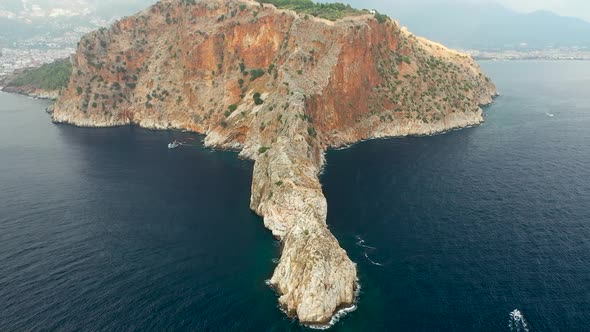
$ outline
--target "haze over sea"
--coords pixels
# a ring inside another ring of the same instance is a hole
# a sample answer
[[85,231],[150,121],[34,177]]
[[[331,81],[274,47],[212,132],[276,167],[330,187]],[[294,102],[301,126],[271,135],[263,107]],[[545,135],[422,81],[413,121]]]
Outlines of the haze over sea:
[[[364,142],[345,150],[329,151],[322,180],[329,207],[328,224],[359,269],[361,288],[357,310],[338,321],[333,331],[390,331],[479,330],[491,331],[590,330],[590,129],[590,63],[584,62],[482,62],[483,69],[495,81],[502,95],[488,108],[484,125],[437,136],[402,138]],[[0,93],[0,331],[49,330],[128,330],[277,331],[306,329],[280,312],[274,292],[264,283],[271,275],[281,249],[261,220],[248,209],[253,163],[238,159],[236,153],[203,149],[200,136],[178,132],[158,132],[129,127],[92,129],[52,124],[43,110],[49,102]],[[165,145],[176,138],[190,144],[170,151]]]

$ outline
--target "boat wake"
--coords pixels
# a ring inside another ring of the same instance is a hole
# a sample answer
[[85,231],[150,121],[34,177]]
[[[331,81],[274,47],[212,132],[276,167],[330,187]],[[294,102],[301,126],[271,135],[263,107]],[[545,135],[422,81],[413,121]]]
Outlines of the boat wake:
[[356,244],[357,246],[365,249],[363,253],[366,259],[372,264],[378,266],[384,266],[384,264],[382,263],[377,262],[371,259],[368,254],[368,251],[373,251],[377,250],[377,248],[365,244],[365,240],[359,235],[356,236],[357,241]]
[[515,309],[508,315],[510,316],[509,321],[509,327],[511,331],[518,332],[529,332],[529,330],[528,325],[521,312],[517,309]]
[[383,266],[383,264],[381,263],[376,262],[371,259],[365,251],[364,255],[367,259],[368,261],[374,265],[379,266]]
[[168,149],[174,149],[182,146],[197,147],[199,146],[194,144],[189,144],[191,143],[196,139],[191,137],[187,137],[183,139],[183,141],[174,140],[174,141],[168,144]]
[[363,239],[358,235],[356,237],[357,240],[356,245],[364,248],[371,249],[375,250],[376,248],[371,246],[365,245],[365,240]]

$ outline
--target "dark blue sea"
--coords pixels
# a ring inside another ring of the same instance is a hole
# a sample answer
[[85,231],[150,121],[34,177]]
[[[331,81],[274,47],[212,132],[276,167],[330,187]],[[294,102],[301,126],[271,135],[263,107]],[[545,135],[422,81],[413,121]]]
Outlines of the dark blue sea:
[[[329,207],[328,225],[358,266],[361,288],[357,310],[342,318],[331,330],[337,331],[590,331],[590,62],[482,62],[483,70],[492,77],[502,95],[486,110],[486,122],[481,126],[430,137],[397,138],[360,143],[345,150],[329,151],[322,180]],[[238,159],[236,153],[206,150],[199,142],[203,137],[187,133],[150,131],[131,127],[88,129],[52,124],[44,109],[49,102],[0,93],[0,331],[267,331],[306,330],[278,310],[276,296],[264,283],[271,275],[281,248],[248,207],[253,163]],[[169,151],[165,144],[178,138],[191,144]]]

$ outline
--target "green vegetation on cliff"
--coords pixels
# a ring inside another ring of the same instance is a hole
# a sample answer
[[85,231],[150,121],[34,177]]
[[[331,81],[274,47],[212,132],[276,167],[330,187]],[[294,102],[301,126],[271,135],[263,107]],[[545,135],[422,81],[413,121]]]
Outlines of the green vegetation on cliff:
[[10,79],[7,85],[13,87],[31,86],[46,90],[58,90],[64,87],[68,84],[72,71],[72,65],[68,59],[58,60],[52,63],[40,66],[42,67],[25,69],[20,73],[15,74],[14,78]]
[[334,21],[347,16],[355,16],[365,14],[367,13],[361,10],[355,9],[349,5],[341,3],[316,3],[310,0],[262,0],[261,3],[267,3],[272,4],[278,8],[293,10],[301,14],[306,14]]

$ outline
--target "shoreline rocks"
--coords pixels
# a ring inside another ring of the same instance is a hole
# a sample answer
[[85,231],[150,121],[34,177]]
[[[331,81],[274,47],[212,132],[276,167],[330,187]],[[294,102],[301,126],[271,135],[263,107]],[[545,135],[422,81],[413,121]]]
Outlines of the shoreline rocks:
[[59,97],[59,90],[49,90],[37,89],[29,87],[1,87],[0,91],[7,93],[18,94],[38,99],[55,100]]
[[353,304],[358,281],[356,267],[327,226],[327,204],[319,178],[327,149],[375,138],[430,134],[482,123],[483,115],[480,105],[491,102],[496,93],[493,83],[483,75],[474,60],[470,57],[413,35],[393,21],[380,22],[369,14],[333,21],[312,18],[251,1],[229,0],[196,1],[164,0],[141,12],[83,37],[73,61],[74,70],[67,88],[62,91],[54,106],[52,121],[86,127],[136,125],[151,129],[179,129],[204,134],[205,146],[240,151],[240,157],[255,160],[250,208],[264,219],[264,225],[282,242],[282,254],[270,282],[279,295],[279,302],[288,314],[309,325],[327,324],[339,309]]

